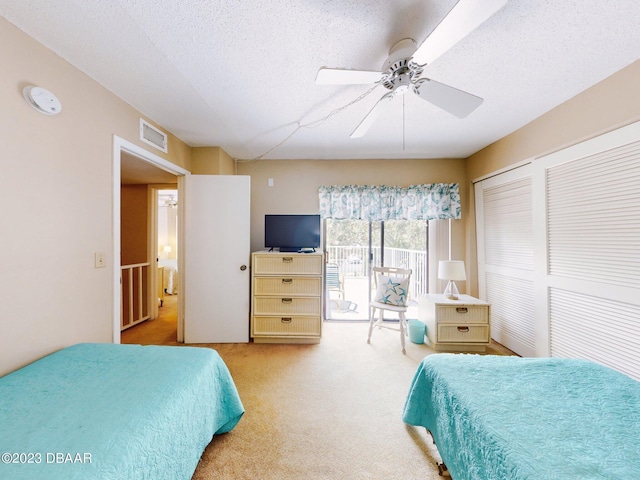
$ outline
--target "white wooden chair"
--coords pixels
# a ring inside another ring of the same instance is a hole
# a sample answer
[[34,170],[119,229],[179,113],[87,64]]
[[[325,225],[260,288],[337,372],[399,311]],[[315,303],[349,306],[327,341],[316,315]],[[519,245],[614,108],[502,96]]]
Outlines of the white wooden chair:
[[[369,318],[370,322],[367,344],[371,342],[371,338],[374,327],[383,328],[399,331],[403,354],[406,354],[405,343],[405,338],[408,334],[407,325],[405,314],[407,310],[408,300],[409,284],[412,270],[392,267],[373,267],[372,270],[374,278],[375,290],[375,294],[370,304]],[[397,313],[399,317],[399,328],[383,323],[384,311],[388,311]],[[378,311],[378,318],[376,321],[376,311]]]

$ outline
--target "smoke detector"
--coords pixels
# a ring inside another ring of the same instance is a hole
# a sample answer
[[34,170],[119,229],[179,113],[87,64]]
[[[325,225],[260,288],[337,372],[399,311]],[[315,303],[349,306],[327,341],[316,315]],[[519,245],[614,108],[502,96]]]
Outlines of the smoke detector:
[[61,112],[62,106],[57,97],[52,93],[44,88],[31,85],[24,88],[23,91],[23,96],[29,105],[39,112],[48,115],[55,115]]

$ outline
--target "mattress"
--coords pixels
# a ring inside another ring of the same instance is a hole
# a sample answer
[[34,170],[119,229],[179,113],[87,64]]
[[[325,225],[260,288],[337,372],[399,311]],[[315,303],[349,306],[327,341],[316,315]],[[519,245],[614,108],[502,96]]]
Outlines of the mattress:
[[574,480],[640,478],[640,383],[623,374],[589,361],[569,359],[529,358],[450,354],[439,354],[425,357],[415,375],[404,407],[403,420],[408,424],[425,427],[431,432],[440,454],[454,480],[538,480],[551,479]]
[[0,379],[0,478],[16,480],[27,479],[73,479],[174,480],[191,478],[203,451],[214,435],[230,431],[240,420],[244,409],[229,371],[217,352],[208,348],[97,344],[78,344],[50,355]]

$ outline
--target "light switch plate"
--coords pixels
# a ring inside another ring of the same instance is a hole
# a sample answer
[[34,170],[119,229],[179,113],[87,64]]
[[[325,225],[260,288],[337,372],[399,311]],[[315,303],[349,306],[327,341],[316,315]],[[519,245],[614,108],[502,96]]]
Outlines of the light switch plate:
[[102,268],[106,267],[106,265],[105,254],[100,252],[95,252],[95,258],[94,256],[95,264],[95,268]]

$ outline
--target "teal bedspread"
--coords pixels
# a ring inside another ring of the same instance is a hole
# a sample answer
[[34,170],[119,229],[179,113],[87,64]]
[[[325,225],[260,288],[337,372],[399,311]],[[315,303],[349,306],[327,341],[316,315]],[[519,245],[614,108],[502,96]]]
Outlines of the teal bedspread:
[[204,449],[215,434],[228,432],[239,422],[244,409],[228,369],[216,351],[207,348],[98,344],[79,344],[52,354],[0,379],[0,478],[9,480],[136,479],[171,480],[190,479]]
[[432,433],[438,449],[454,480],[565,480],[640,479],[640,383],[620,373],[594,363],[580,360],[507,357],[453,354],[436,354],[425,358],[417,370],[404,406],[403,419],[408,424],[425,427]]

